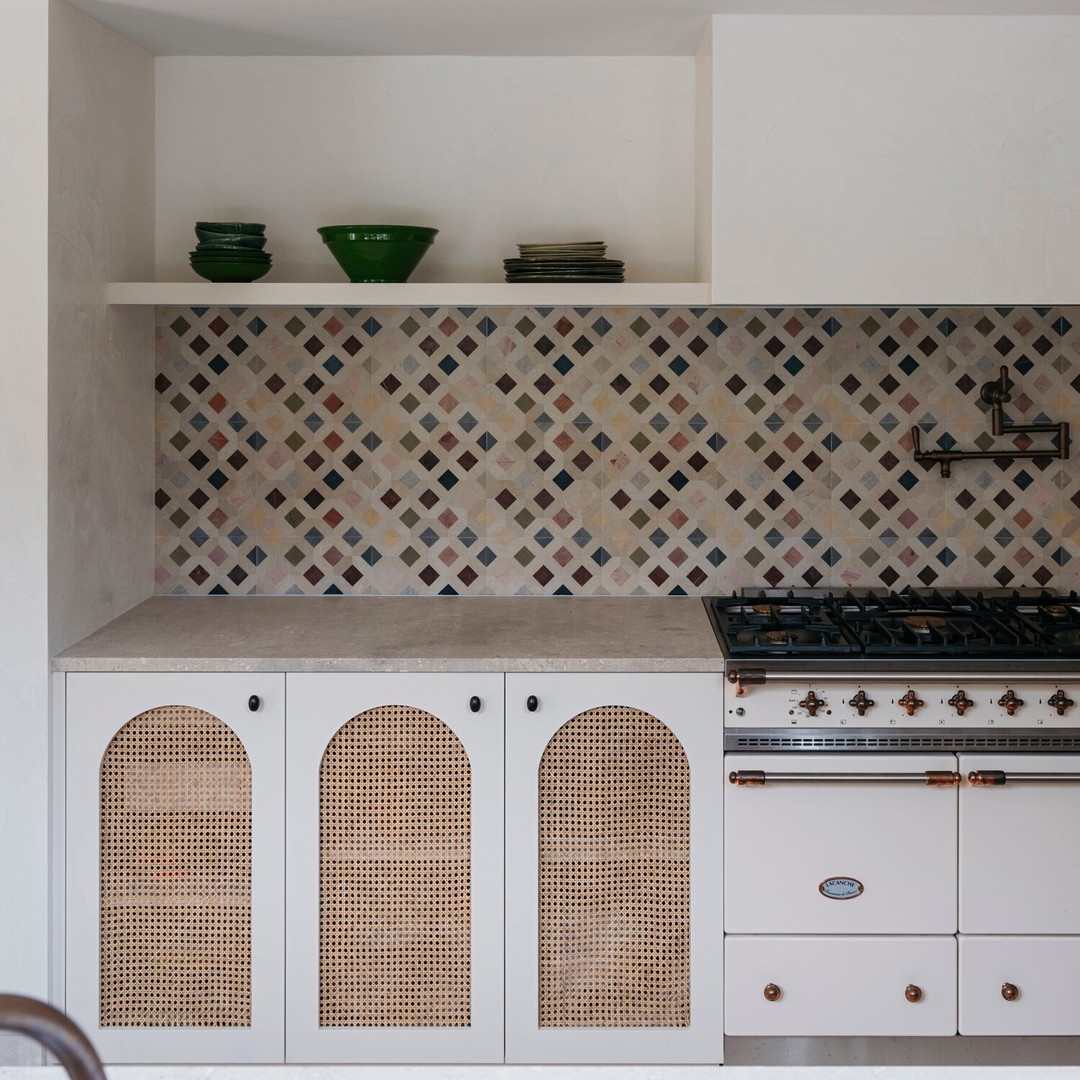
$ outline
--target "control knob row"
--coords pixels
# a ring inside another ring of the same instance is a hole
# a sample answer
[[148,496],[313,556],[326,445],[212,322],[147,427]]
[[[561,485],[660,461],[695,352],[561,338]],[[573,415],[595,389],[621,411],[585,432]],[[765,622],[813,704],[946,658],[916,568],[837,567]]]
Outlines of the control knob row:
[[[925,706],[925,701],[919,697],[915,690],[910,689],[896,701],[910,716],[914,716],[917,710]],[[1026,703],[1010,688],[998,699],[997,704],[1006,710],[1008,716],[1012,716]],[[855,709],[862,718],[876,703],[860,688],[846,704]],[[975,703],[961,688],[948,699],[947,704],[955,709],[958,715],[963,716],[967,710],[974,707]],[[809,690],[804,698],[797,703],[811,716],[815,716],[826,704],[825,699],[818,696],[814,690]],[[1048,705],[1056,710],[1059,716],[1076,703],[1059,689],[1046,700]]]

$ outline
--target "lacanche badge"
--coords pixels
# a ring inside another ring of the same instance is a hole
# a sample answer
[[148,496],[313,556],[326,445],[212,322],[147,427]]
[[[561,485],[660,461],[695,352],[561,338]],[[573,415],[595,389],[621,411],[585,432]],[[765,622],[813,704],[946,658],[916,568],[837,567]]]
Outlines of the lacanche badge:
[[837,900],[844,900],[856,898],[864,892],[864,885],[856,879],[847,877],[833,877],[824,880],[819,885],[819,892],[827,898]]

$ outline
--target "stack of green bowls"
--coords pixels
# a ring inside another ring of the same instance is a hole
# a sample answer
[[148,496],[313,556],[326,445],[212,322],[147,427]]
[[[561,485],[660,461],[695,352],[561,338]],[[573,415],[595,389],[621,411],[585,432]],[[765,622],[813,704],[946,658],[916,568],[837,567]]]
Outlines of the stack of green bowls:
[[198,221],[195,226],[198,243],[195,251],[189,253],[192,268],[199,276],[214,282],[252,282],[265,275],[271,267],[271,255],[262,250],[266,243],[265,224],[242,222],[212,222]]

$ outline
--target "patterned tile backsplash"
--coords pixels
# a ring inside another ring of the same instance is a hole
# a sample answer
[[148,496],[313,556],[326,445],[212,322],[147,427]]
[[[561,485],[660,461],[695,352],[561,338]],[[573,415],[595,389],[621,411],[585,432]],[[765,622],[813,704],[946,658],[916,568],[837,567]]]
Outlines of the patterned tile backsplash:
[[1005,363],[1016,386],[1006,414],[1013,421],[1080,420],[1080,308],[618,309],[595,308],[357,309],[186,308],[157,310],[157,590],[161,593],[543,594],[620,595],[710,594],[747,586],[1073,586],[1080,545],[1080,467],[1067,460],[957,462],[949,479],[913,460],[910,430],[918,424],[929,448],[996,446],[978,390]]

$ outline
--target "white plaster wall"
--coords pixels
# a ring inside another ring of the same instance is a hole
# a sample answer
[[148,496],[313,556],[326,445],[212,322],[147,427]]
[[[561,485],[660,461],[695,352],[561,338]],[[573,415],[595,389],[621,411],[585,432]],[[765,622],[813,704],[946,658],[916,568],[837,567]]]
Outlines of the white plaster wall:
[[157,60],[157,268],[160,280],[194,280],[186,255],[194,246],[193,223],[199,219],[264,221],[275,266],[266,280],[341,281],[345,278],[315,232],[319,225],[347,223],[410,223],[439,227],[441,233],[413,276],[414,281],[502,281],[502,258],[516,255],[516,241],[603,238],[610,256],[626,260],[628,280],[694,281],[694,61],[691,57],[601,58],[409,57],[162,57]]
[[[0,261],[0,323],[5,328],[0,353],[0,475],[2,479],[4,527],[0,529],[0,591],[4,607],[0,622],[0,990],[47,996],[48,772],[47,511],[47,185],[48,181],[47,100],[48,7],[37,0],[5,0],[0,6],[0,230],[5,255]],[[6,1039],[0,1047],[0,1064],[41,1059],[20,1040]]]
[[1080,17],[856,17],[814,16],[727,16],[713,19],[716,64],[714,297],[718,303],[871,304],[1077,303],[1080,294]]
[[153,372],[153,312],[149,309],[105,307],[104,290],[110,280],[144,280],[153,275],[154,91],[152,58],[147,52],[61,0],[50,0],[50,341],[49,386],[50,643],[57,652],[148,596],[153,590]]
[[713,186],[714,86],[713,21],[709,20],[695,56],[695,95],[694,100],[696,229],[696,280],[709,282],[712,277]]

